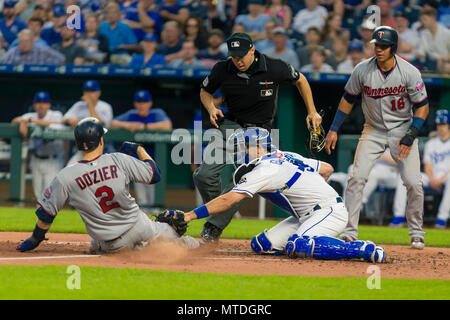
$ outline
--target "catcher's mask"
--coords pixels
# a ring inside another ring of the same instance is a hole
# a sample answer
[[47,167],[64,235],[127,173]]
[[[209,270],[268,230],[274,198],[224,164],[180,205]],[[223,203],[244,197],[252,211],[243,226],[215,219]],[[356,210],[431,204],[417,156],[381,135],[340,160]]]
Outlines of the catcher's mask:
[[[308,126],[309,134],[308,149],[310,153],[317,153],[321,151],[324,148],[325,144],[325,139],[326,135],[322,125],[320,124],[317,130],[314,130],[312,126]],[[321,117],[323,117],[324,113],[323,109],[319,113]]]
[[248,163],[255,159],[255,155],[253,155],[250,149],[256,147],[263,148],[264,151],[270,152],[278,148],[272,143],[271,136],[269,131],[263,128],[257,127],[249,127],[245,129],[238,129],[228,138],[227,143],[227,149],[233,157],[233,161],[236,166],[238,166],[244,163]]

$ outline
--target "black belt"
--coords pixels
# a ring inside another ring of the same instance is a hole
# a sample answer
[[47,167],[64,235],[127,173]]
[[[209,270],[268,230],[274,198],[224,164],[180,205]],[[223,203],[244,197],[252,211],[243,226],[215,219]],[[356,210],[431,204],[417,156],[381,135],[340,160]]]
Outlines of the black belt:
[[[316,210],[324,209],[319,205],[317,205],[313,207],[313,211],[318,211]],[[342,203],[343,201],[344,200],[340,197],[338,197],[334,200],[336,200],[336,203]]]
[[268,121],[264,123],[252,123],[244,121],[238,119],[232,115],[228,113],[224,116],[229,120],[238,123],[241,127],[245,128],[254,127],[258,127],[263,128],[269,131],[272,129],[272,121]]

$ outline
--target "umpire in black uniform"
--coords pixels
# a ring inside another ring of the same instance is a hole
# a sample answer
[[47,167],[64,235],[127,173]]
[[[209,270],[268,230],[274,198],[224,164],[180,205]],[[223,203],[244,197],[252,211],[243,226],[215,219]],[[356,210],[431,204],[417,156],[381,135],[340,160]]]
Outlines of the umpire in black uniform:
[[[226,129],[237,129],[249,127],[262,127],[271,131],[277,107],[279,83],[290,82],[297,87],[307,108],[308,115],[306,119],[307,125],[317,129],[323,120],[315,108],[310,86],[305,77],[291,66],[282,60],[269,57],[255,50],[250,36],[245,33],[236,33],[227,38],[228,55],[230,59],[216,63],[209,74],[202,83],[200,93],[200,99],[209,115],[209,120],[212,126],[219,129],[225,140],[226,134]],[[220,163],[207,164],[203,162],[193,175],[194,182],[198,189],[205,203],[221,195],[221,173],[226,165],[225,160]],[[206,241],[215,240],[219,238],[223,230],[230,222],[239,205],[239,204],[221,214],[208,217],[201,232],[202,238]],[[225,117],[220,109],[216,108],[213,102],[213,93],[220,88],[227,110]],[[222,191],[228,192],[234,186],[230,181],[230,185]]]

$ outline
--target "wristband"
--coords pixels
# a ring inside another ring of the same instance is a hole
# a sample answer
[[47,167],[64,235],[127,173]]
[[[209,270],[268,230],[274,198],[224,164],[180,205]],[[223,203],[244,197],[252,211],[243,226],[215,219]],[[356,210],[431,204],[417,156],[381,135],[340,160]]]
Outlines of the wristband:
[[348,115],[348,114],[345,113],[338,109],[336,113],[332,125],[331,123],[330,131],[332,131],[337,132],[339,128],[342,124]]
[[209,215],[208,209],[207,209],[206,205],[203,205],[193,210],[197,216],[198,219],[205,218],[203,217],[208,217]]
[[413,117],[413,120],[411,126],[415,127],[416,129],[420,130],[423,125],[425,121],[425,120],[419,117]]

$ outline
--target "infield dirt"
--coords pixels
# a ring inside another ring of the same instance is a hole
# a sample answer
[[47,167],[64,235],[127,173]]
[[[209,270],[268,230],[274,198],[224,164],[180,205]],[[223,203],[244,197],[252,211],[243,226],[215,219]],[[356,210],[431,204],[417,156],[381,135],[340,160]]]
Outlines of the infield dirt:
[[[330,261],[307,259],[290,259],[284,256],[262,255],[257,255],[251,252],[248,240],[239,240],[221,239],[217,245],[210,245],[194,250],[188,250],[172,242],[156,241],[141,249],[126,251],[114,254],[95,255],[90,250],[90,237],[85,234],[71,234],[51,233],[47,235],[48,241],[44,241],[36,250],[24,253],[17,252],[15,248],[20,241],[28,237],[30,233],[16,232],[0,232],[0,265],[60,265],[99,266],[121,268],[142,268],[156,270],[163,270],[216,273],[263,275],[323,276],[336,277],[368,277],[367,269],[371,263],[359,261]],[[385,249],[387,256],[387,263],[379,264],[381,275],[386,278],[435,279],[450,280],[450,248],[427,247],[423,250],[412,249],[408,246],[399,246],[378,244]]]

